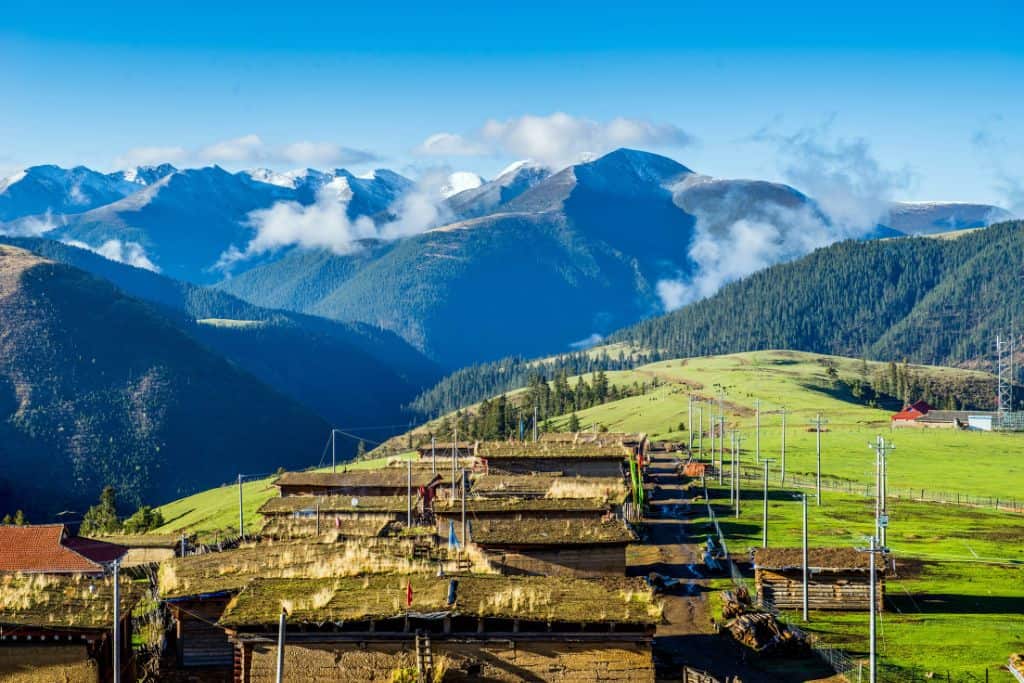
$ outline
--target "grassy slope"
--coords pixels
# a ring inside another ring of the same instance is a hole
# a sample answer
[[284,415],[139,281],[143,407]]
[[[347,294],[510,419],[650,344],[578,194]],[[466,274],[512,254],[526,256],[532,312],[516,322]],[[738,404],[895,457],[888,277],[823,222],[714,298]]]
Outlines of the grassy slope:
[[[687,393],[713,398],[723,387],[729,424],[744,431],[743,459],[749,464],[754,456],[752,401],[762,400],[762,454],[777,459],[780,440],[778,406],[787,405],[787,465],[790,472],[811,473],[814,466],[814,434],[805,429],[818,410],[829,420],[829,432],[823,434],[823,472],[863,483],[872,482],[873,455],[866,445],[881,431],[897,444],[890,461],[890,489],[909,487],[1008,497],[1024,497],[1024,435],[902,430],[888,434],[889,412],[865,407],[831,395],[821,355],[784,352],[759,352],[652,364],[633,371],[608,373],[612,383],[629,384],[658,377],[660,386],[642,395],[579,412],[582,425],[597,423],[616,431],[643,430],[657,438],[688,438],[674,427],[687,420]],[[979,675],[989,666],[993,681],[1008,680],[996,670],[1010,652],[1024,650],[1024,567],[1024,517],[982,509],[896,501],[891,504],[889,544],[898,556],[926,559],[919,574],[889,581],[888,610],[882,619],[880,649],[884,662],[898,667]],[[865,497],[826,491],[822,508],[810,508],[811,544],[860,546],[872,527],[873,504]],[[169,522],[158,533],[187,528],[202,530],[231,529],[237,524],[237,487],[224,487],[161,507]],[[748,481],[739,522],[713,488],[713,500],[734,552],[761,544],[761,496]],[[812,614],[811,631],[859,656],[866,651],[867,614]],[[771,480],[770,539],[773,545],[798,545],[801,510],[790,489],[780,488],[776,468]],[[247,519],[255,520],[255,509],[273,494],[268,479],[245,484]],[[861,361],[828,357],[843,376],[858,374]],[[360,467],[383,466],[385,458],[358,463]],[[1003,564],[981,564],[975,559],[1004,559]],[[961,372],[936,367],[928,372]],[[554,426],[565,427],[563,417]]]
[[[874,453],[868,446],[880,432],[897,445],[889,459],[889,491],[920,489],[955,492],[979,496],[1024,499],[1024,436],[992,433],[906,429],[889,433],[889,412],[853,403],[831,395],[826,366],[817,360],[826,358],[836,365],[841,376],[857,376],[861,361],[817,354],[769,351],[656,363],[628,373],[630,383],[635,377],[658,378],[662,385],[648,393],[578,412],[582,426],[597,423],[615,431],[646,431],[655,438],[686,439],[688,434],[671,429],[687,419],[687,396],[689,392],[714,400],[720,387],[725,393],[727,425],[742,431],[744,453],[754,454],[754,399],[761,399],[761,453],[778,460],[781,442],[781,405],[787,409],[787,472],[813,474],[815,466],[815,433],[808,431],[817,411],[828,421],[828,432],[823,434],[823,473],[868,485],[873,481]],[[960,373],[966,371],[930,367],[919,371]],[[556,428],[565,426],[567,418],[553,421]],[[618,373],[609,373],[610,380],[616,383]],[[705,421],[710,416],[705,406]]]
[[[157,508],[164,516],[165,524],[151,532],[155,534],[178,533],[184,532],[197,533],[204,539],[237,535],[238,521],[238,485],[229,485],[208,490],[168,503]],[[256,512],[267,500],[277,495],[277,490],[270,485],[277,475],[243,483],[243,503],[246,531],[253,534],[262,524],[262,519]],[[383,467],[394,458],[378,458],[358,462],[344,463],[344,467],[351,469],[369,469]],[[330,466],[316,471],[330,471]]]

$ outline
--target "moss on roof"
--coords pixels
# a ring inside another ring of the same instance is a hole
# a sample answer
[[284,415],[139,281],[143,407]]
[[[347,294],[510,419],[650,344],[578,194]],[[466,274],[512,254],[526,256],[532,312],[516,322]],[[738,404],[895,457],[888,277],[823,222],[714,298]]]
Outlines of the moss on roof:
[[[536,512],[541,513],[555,511],[571,512],[570,511],[601,513],[609,508],[605,500],[591,498],[587,499],[565,498],[556,499],[536,498],[496,497],[497,498],[475,497],[466,499],[466,509],[468,513],[501,512]],[[440,500],[435,502],[434,511],[438,514],[456,514],[461,512],[462,504],[460,500]]]
[[265,542],[223,552],[174,558],[161,564],[158,575],[158,586],[161,597],[170,599],[212,593],[238,591],[256,577],[282,578],[316,578],[385,572],[426,570],[437,567],[424,561],[412,559],[412,540],[369,538],[336,542],[326,538],[319,541],[297,542]]
[[[276,479],[272,484],[276,486],[313,486],[331,488],[356,488],[379,487],[398,488],[408,486],[408,473],[406,467],[387,467],[378,469],[361,469],[334,473],[330,472],[286,472]],[[426,469],[417,467],[412,470],[412,485],[414,490],[421,486],[426,486],[439,476]]]
[[528,519],[520,520],[485,519],[473,521],[470,528],[470,537],[473,542],[485,546],[537,546],[560,545],[597,545],[626,544],[636,541],[636,536],[625,523],[617,519],[595,521],[571,520]]
[[[371,518],[333,519],[320,519],[320,535],[335,538],[369,538],[382,536],[388,526],[392,523],[391,519],[376,516]],[[316,537],[317,527],[315,518],[296,518],[281,516],[275,516],[267,521],[259,533],[265,539],[275,539],[279,540],[311,538]]]
[[[275,515],[288,514],[305,510],[314,511],[318,504],[321,513],[353,512],[384,513],[406,512],[408,504],[407,496],[357,496],[349,495],[311,496],[300,495],[271,498],[259,508],[258,513],[266,515]],[[414,493],[412,505],[416,506],[419,500],[419,495]]]
[[473,478],[471,492],[483,495],[504,494],[512,494],[524,496],[545,496],[554,485],[565,486],[576,484],[586,487],[602,488],[612,491],[625,488],[621,477],[586,477],[567,475],[556,473],[543,473],[520,475],[509,475],[497,473],[479,475]]
[[511,458],[620,458],[624,459],[631,451],[620,444],[603,445],[599,444],[572,444],[545,442],[481,442],[477,448],[477,456],[488,459]]
[[[98,536],[90,537],[105,542],[121,545],[130,548],[176,548],[180,546],[181,540],[181,535],[168,534],[164,535],[154,534],[139,534],[135,535],[125,534],[116,534],[118,535]],[[191,538],[189,535],[185,538]]]
[[[868,552],[861,552],[853,548],[810,548],[808,560],[810,568],[816,571],[836,571],[857,570],[867,572],[870,564]],[[803,568],[802,548],[762,548],[755,551],[754,562],[756,567],[766,569],[786,569]],[[882,563],[878,562],[878,568],[882,569]]]
[[[3,574],[0,578],[0,623],[4,624],[59,629],[107,629],[113,626],[113,578],[81,575]],[[128,614],[141,595],[128,578],[122,577],[121,602],[123,613]]]
[[[480,576],[437,577],[429,574],[383,575],[354,578],[332,578],[317,580],[256,580],[232,600],[219,623],[228,627],[268,627],[276,624],[282,608],[288,609],[290,623],[384,619],[412,613],[450,612],[454,615],[549,621],[654,624],[660,621],[661,607],[648,587],[639,579],[582,579],[555,577],[526,577]],[[446,604],[450,577],[458,580],[454,605]],[[410,584],[413,592],[412,605],[407,607],[406,592]]]

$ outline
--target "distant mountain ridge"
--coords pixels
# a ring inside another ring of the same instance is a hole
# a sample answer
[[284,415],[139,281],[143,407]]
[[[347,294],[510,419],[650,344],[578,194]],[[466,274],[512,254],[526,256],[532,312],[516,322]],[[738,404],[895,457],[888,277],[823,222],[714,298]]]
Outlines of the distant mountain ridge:
[[[713,293],[723,283],[838,239],[890,237],[982,226],[1010,215],[997,207],[950,202],[894,203],[876,225],[839,226],[808,196],[782,183],[706,177],[669,158],[636,150],[623,149],[555,172],[528,162],[514,164],[488,182],[472,174],[451,173],[434,196],[408,178],[384,169],[358,176],[343,169],[278,172],[264,168],[232,173],[216,167],[182,170],[165,165],[92,179],[125,196],[78,212],[23,215],[0,223],[0,233],[46,236],[185,281],[216,287],[260,306],[361,323],[393,331],[447,369],[515,354],[549,354],[591,342],[621,327]],[[270,247],[245,250],[258,231],[253,218],[277,208]],[[396,221],[410,197],[417,216],[414,226],[388,236],[381,228]],[[295,247],[299,230],[323,233],[309,243],[332,248]],[[351,227],[330,207],[342,202]]]

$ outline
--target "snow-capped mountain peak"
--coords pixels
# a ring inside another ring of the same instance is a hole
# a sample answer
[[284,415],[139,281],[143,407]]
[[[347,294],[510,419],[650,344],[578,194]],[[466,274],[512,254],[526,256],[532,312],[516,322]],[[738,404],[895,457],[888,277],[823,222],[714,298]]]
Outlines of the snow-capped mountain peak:
[[447,198],[455,195],[466,190],[473,189],[479,187],[484,183],[484,179],[476,173],[463,171],[459,171],[449,174],[445,183],[441,186],[440,191],[442,197]]

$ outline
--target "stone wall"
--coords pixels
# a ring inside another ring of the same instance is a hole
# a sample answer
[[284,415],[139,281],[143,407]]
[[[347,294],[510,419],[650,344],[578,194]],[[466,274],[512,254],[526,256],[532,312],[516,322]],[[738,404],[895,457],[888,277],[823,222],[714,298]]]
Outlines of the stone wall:
[[[445,669],[444,681],[489,681],[493,682],[540,681],[559,683],[591,681],[654,682],[654,667],[649,641],[564,642],[553,640],[511,642],[507,640],[464,642],[433,640],[432,645],[435,670]],[[412,642],[379,643],[361,646],[355,643],[293,645],[285,647],[285,681],[323,681],[331,683],[390,682],[396,670],[416,667]],[[253,644],[249,655],[244,658],[246,670],[236,679],[243,683],[272,683],[275,677],[276,647],[271,644]]]
[[5,643],[0,646],[0,681],[7,683],[97,683],[100,679],[99,667],[96,661],[90,657],[86,645],[57,645],[9,644]]

